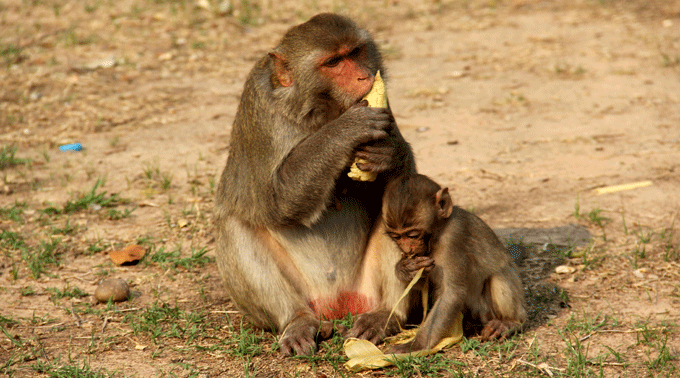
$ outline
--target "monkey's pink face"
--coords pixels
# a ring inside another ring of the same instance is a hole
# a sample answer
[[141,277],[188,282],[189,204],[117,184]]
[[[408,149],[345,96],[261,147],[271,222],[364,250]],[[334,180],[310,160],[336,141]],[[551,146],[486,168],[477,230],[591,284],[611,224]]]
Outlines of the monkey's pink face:
[[428,241],[429,237],[427,233],[422,230],[414,229],[408,231],[394,230],[388,231],[387,233],[398,245],[404,255],[409,257],[416,256],[424,256],[428,255]]
[[351,48],[348,46],[344,46],[337,51],[331,54],[325,55],[318,60],[320,72],[343,92],[351,98],[358,101],[372,89],[375,78],[367,67],[368,56],[364,45]]

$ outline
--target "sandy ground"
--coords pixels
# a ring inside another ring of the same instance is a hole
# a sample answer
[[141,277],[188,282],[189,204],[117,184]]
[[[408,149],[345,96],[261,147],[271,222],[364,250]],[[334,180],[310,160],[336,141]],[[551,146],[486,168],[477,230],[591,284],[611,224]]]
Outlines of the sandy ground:
[[[605,356],[604,376],[662,374],[669,370],[648,370],[649,354],[639,340],[640,324],[672,334],[666,348],[677,364],[680,305],[678,231],[680,193],[680,1],[570,1],[433,2],[429,1],[297,2],[242,2],[220,12],[218,3],[183,1],[56,2],[0,0],[0,146],[16,146],[18,158],[30,158],[32,162],[0,169],[0,231],[20,234],[33,251],[47,240],[55,240],[55,228],[76,227],[58,239],[60,262],[36,279],[18,248],[3,244],[0,248],[0,314],[5,335],[0,342],[0,362],[9,361],[0,374],[32,377],[37,362],[66,364],[68,349],[76,360],[131,376],[241,376],[247,370],[261,376],[334,376],[339,373],[327,364],[280,359],[270,352],[255,357],[247,368],[241,358],[218,352],[184,351],[182,338],[155,345],[146,335],[131,334],[123,313],[82,313],[80,321],[70,311],[90,298],[50,299],[50,288],[78,287],[91,294],[102,275],[122,277],[132,284],[135,299],[121,306],[135,310],[161,301],[185,308],[204,308],[215,338],[226,338],[225,316],[238,326],[240,319],[222,290],[214,263],[183,270],[154,262],[126,267],[113,266],[106,252],[143,241],[150,252],[177,249],[182,257],[204,248],[214,257],[211,216],[215,182],[228,154],[229,133],[244,80],[256,59],[273,47],[286,29],[321,11],[337,11],[351,16],[372,33],[383,50],[389,70],[388,95],[401,131],[414,148],[419,170],[451,189],[456,204],[475,211],[493,227],[552,227],[575,223],[586,226],[595,239],[565,264],[576,269],[548,277],[549,282],[567,290],[571,307],[519,338],[526,351],[539,344],[540,356],[558,375],[568,370],[568,343],[556,333],[576,321],[605,319],[608,332],[592,332],[587,339],[590,356]],[[127,218],[112,219],[96,208],[54,217],[40,211],[50,206],[61,206],[90,191],[100,177],[106,181],[100,189],[126,199],[116,209],[134,211]],[[517,357],[499,363],[507,374],[538,374],[540,369],[519,362]],[[597,195],[596,188],[648,181],[650,186]],[[489,376],[494,369],[487,363],[468,365],[468,373]],[[61,153],[56,147],[74,141],[84,145],[82,153]],[[445,356],[475,362],[475,357],[454,348]],[[619,363],[605,347],[619,350],[628,364]],[[19,203],[19,221],[7,215]],[[588,216],[599,212],[603,228]],[[97,334],[97,347],[86,346]],[[101,250],[87,253],[93,244]]]

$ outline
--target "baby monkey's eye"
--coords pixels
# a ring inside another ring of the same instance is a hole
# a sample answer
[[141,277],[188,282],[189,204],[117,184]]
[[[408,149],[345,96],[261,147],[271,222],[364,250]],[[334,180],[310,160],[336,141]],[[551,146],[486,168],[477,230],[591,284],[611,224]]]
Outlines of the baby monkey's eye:
[[410,239],[416,239],[420,238],[421,234],[421,232],[419,231],[415,231],[415,230],[410,232],[405,236],[408,237]]
[[401,235],[397,233],[389,232],[387,233],[389,237],[395,240],[397,240],[401,238]]

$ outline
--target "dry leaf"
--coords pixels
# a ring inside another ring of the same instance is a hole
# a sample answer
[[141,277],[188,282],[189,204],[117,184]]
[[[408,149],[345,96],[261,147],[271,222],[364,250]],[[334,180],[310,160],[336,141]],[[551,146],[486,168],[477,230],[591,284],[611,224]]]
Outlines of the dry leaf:
[[115,264],[120,265],[127,263],[135,263],[139,261],[145,254],[145,250],[142,246],[136,245],[131,245],[126,247],[122,250],[109,252],[109,255],[111,259]]

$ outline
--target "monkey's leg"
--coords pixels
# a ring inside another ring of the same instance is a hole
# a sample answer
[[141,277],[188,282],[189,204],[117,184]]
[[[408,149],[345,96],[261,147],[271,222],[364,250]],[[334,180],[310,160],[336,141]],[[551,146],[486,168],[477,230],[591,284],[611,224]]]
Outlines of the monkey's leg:
[[256,326],[275,330],[282,333],[281,341],[281,353],[287,355],[312,353],[316,348],[315,338],[320,323],[307,304],[307,289],[305,279],[286,256],[284,251],[266,231],[254,230],[233,217],[219,223],[216,261],[227,291],[240,310],[247,314]]
[[482,340],[501,339],[511,335],[521,330],[522,324],[526,318],[526,313],[524,306],[523,289],[519,278],[513,268],[515,267],[508,266],[498,273],[492,276],[487,283],[488,287],[484,289],[487,294],[483,299],[491,302],[489,308],[491,308],[493,313],[490,319],[483,319],[485,323],[480,335]]
[[[357,316],[352,327],[345,336],[368,340],[376,344],[380,342],[386,337],[396,334],[404,323],[409,310],[412,306],[408,297],[398,303],[406,284],[400,281],[395,272],[395,265],[401,258],[402,254],[398,247],[387,235],[382,222],[377,222],[369,237],[359,277],[358,291],[370,297],[381,298],[375,310]],[[398,306],[390,318],[390,314],[397,303]]]

